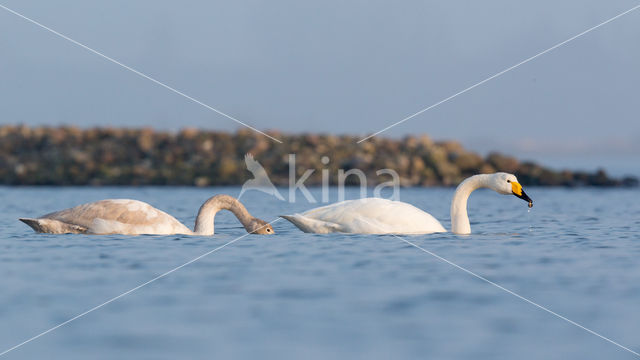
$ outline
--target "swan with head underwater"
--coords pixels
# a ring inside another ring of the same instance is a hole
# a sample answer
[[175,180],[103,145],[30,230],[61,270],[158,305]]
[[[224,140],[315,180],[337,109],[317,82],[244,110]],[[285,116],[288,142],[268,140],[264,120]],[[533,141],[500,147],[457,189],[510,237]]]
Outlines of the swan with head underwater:
[[38,218],[24,218],[18,219],[27,224],[37,232],[42,233],[64,234],[68,233],[140,235],[144,234],[167,235],[179,234],[194,235],[214,235],[214,217],[219,210],[229,210],[237,217],[248,233],[261,234],[274,234],[273,228],[266,222],[251,215],[240,201],[230,196],[221,194],[212,197],[203,203],[198,212],[193,232],[172,216],[141,201],[126,199],[110,199],[79,205],[75,207],[51,213]]
[[[363,198],[365,199],[343,201],[338,203],[309,210],[301,214],[287,215],[280,216],[291,222],[304,232],[313,233],[347,233],[380,234],[386,233],[399,234],[422,234],[446,232],[445,228],[430,214],[407,203],[378,198]],[[456,234],[470,234],[471,230],[467,210],[467,200],[473,191],[480,188],[488,188],[505,195],[513,195],[528,202],[529,207],[533,207],[533,202],[523,190],[516,177],[511,174],[499,172],[492,174],[482,174],[469,177],[458,186],[454,194],[451,205],[451,231]]]

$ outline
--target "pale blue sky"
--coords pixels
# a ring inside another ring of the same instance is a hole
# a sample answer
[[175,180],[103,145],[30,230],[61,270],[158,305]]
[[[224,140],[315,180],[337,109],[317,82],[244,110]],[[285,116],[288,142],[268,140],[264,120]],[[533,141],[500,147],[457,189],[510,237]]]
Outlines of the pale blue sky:
[[[2,4],[176,88],[259,129],[278,129],[292,134],[306,131],[364,135],[378,130],[636,5],[638,1],[540,1],[523,3],[507,0],[469,1],[200,1],[168,1],[164,0],[89,2],[81,0],[52,1],[2,0]],[[495,150],[559,167],[591,168],[602,165],[616,173],[640,173],[640,118],[638,114],[640,73],[640,9],[386,132],[385,136],[427,133],[435,139],[457,139],[470,148],[483,152]],[[39,125],[73,124],[83,126],[150,126],[172,130],[187,126],[232,131],[239,125],[0,9],[0,122]]]

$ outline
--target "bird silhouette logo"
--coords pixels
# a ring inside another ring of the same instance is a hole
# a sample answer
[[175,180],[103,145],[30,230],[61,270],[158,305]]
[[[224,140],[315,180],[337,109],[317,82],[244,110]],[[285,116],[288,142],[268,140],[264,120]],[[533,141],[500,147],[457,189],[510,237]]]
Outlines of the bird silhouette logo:
[[252,173],[254,178],[246,181],[243,185],[238,199],[239,199],[245,191],[252,190],[257,190],[268,194],[274,196],[280,200],[284,201],[284,198],[272,183],[267,173],[261,164],[253,158],[252,154],[249,153],[245,155],[245,163],[248,171]]

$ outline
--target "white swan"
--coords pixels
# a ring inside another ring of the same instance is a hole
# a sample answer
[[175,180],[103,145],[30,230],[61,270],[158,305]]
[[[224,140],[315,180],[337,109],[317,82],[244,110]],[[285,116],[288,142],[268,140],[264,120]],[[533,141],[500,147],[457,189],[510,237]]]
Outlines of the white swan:
[[[317,233],[353,233],[376,234],[386,233],[403,234],[424,234],[440,232],[446,232],[445,228],[431,215],[407,203],[377,198],[367,198],[356,200],[350,200],[309,210],[301,214],[287,215],[280,216],[291,222],[304,232]],[[532,207],[532,201],[525,193],[513,174],[500,173],[476,175],[466,179],[456,189],[451,206],[451,222],[452,232],[456,234],[470,234],[471,230],[467,212],[467,201],[471,193],[478,188],[489,188],[501,194],[512,194],[526,201]]]
[[154,234],[168,235],[175,234],[200,235],[214,235],[214,217],[219,210],[229,210],[235,215],[249,233],[264,234],[274,234],[273,228],[263,220],[251,216],[244,206],[236,199],[227,195],[216,195],[207,200],[200,208],[196,219],[194,232],[192,231],[172,216],[141,201],[125,199],[109,199],[85,204],[45,215],[39,218],[19,218],[37,232],[59,234],[70,233],[103,234],[123,234],[127,235]]

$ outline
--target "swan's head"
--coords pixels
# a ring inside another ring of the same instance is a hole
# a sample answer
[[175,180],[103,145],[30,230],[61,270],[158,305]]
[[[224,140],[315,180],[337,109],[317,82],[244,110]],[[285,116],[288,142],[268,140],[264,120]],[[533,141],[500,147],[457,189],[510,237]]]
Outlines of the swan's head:
[[257,218],[253,218],[249,224],[246,227],[247,232],[254,234],[266,235],[270,235],[275,234],[274,230],[270,224],[263,220]]
[[497,192],[502,194],[509,195],[513,195],[524,200],[528,202],[528,206],[531,207],[533,206],[533,202],[523,190],[515,175],[506,173],[499,172],[492,175],[491,180],[491,188]]

